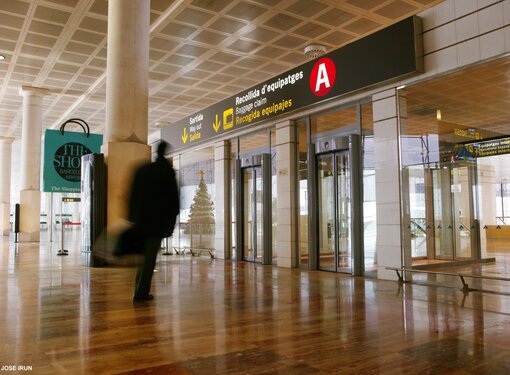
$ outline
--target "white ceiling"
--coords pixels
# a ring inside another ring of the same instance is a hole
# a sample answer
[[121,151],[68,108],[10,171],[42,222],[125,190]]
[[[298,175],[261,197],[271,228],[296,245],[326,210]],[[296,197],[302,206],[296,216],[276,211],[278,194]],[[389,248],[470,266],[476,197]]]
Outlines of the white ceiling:
[[[151,10],[149,134],[157,130],[157,122],[171,123],[236,93],[295,67],[307,61],[302,49],[311,42],[322,43],[331,51],[404,18],[418,13],[443,0],[151,0]],[[0,62],[0,136],[21,138],[22,98],[18,92],[22,85],[46,88],[53,94],[44,98],[43,128],[58,128],[65,120],[75,117],[86,120],[94,133],[104,133],[108,6],[107,0],[0,0],[0,53],[7,58]]]

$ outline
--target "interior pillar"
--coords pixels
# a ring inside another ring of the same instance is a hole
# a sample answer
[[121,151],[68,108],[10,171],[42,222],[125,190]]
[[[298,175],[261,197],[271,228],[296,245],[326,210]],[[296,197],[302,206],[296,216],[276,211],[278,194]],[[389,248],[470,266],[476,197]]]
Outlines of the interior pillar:
[[297,134],[295,124],[289,121],[276,124],[276,162],[277,196],[277,217],[276,248],[272,250],[277,252],[277,265],[281,267],[298,267],[299,262],[298,243],[297,232],[298,228],[297,213],[298,209],[296,195],[300,186],[297,183]]
[[215,190],[216,194],[215,201],[215,256],[220,259],[232,259],[231,231],[231,215],[232,207],[230,187],[231,185],[230,160],[230,143],[227,141],[222,141],[215,144]]
[[398,89],[392,89],[378,93],[373,96],[373,119],[374,127],[375,163],[377,232],[376,248],[377,254],[377,278],[395,280],[396,276],[394,271],[386,270],[386,267],[411,267],[411,246],[405,246],[402,238],[403,216],[401,190],[399,137],[401,121],[405,121],[405,96]]
[[9,236],[10,230],[10,193],[11,177],[12,143],[15,138],[3,137],[0,140],[0,235]]
[[40,208],[41,202],[40,179],[41,153],[42,123],[42,112],[43,96],[47,94],[48,90],[40,88],[25,86],[21,86],[20,93],[23,97],[23,105],[22,126],[20,182],[20,227],[19,242],[40,242]]
[[137,165],[150,161],[151,149],[147,144],[148,140],[148,84],[150,17],[150,1],[142,0],[108,0],[108,43],[106,109],[106,141],[102,148],[107,166],[107,222],[109,226],[118,220],[127,218],[127,201],[133,173]]

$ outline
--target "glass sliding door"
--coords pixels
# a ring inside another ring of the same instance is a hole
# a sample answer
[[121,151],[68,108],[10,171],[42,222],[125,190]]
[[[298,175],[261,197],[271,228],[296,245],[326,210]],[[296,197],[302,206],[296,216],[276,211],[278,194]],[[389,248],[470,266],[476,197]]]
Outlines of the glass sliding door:
[[318,201],[319,223],[319,269],[335,271],[335,228],[336,224],[335,215],[335,206],[334,155],[320,155],[317,162],[318,174]]
[[450,170],[446,168],[442,168],[432,170],[433,201],[434,209],[434,229],[435,259],[453,259],[454,255],[453,236],[453,221],[451,207],[452,207],[450,187]]
[[444,168],[432,170],[434,210],[435,259],[455,260],[476,259],[478,246],[478,225],[475,219],[474,206],[476,197],[474,195],[475,186],[473,178],[477,166],[458,166],[454,167]]
[[408,228],[410,232],[411,248],[413,258],[423,257],[427,257],[427,235],[430,231],[428,229],[426,213],[426,198],[427,194],[426,189],[425,176],[427,171],[421,166],[412,166],[408,168],[409,190],[409,223]]
[[337,271],[346,272],[351,273],[351,261],[352,257],[351,248],[351,218],[350,175],[349,154],[347,150],[336,154],[337,197],[337,210],[336,214],[337,218],[338,231],[337,235],[338,241]]
[[255,228],[254,232],[255,234],[253,239],[254,245],[255,243],[254,250],[255,260],[258,262],[262,262],[263,254],[263,240],[264,224],[263,201],[262,202],[263,195],[262,167],[253,167],[254,181],[254,189],[253,200]]
[[453,212],[453,220],[455,239],[455,259],[469,259],[474,258],[473,249],[473,242],[476,238],[475,233],[477,228],[474,224],[473,199],[473,190],[471,176],[471,171],[475,166],[465,166],[452,169],[452,190]]
[[236,215],[238,219],[236,225],[236,253],[237,259],[267,264],[272,264],[276,259],[273,255],[273,227],[277,223],[276,200],[277,187],[276,182],[275,152],[271,145],[276,143],[273,129],[265,129],[239,138],[238,149],[238,157],[236,161],[236,177],[235,181],[236,199]]
[[350,168],[348,151],[339,151],[332,153],[317,155],[318,183],[318,201],[319,247],[318,268],[323,270],[352,273],[351,230]]
[[[300,214],[307,215],[308,255],[306,261],[308,269],[347,273],[357,276],[365,275],[365,255],[367,254],[370,272],[375,268],[375,185],[373,155],[373,127],[367,119],[364,135],[360,133],[362,110],[361,104],[351,105],[342,108],[310,117],[308,125],[309,135],[304,131],[300,133],[300,137],[299,160],[300,171],[307,172],[300,175],[300,207]],[[371,105],[365,105],[363,109],[363,116],[372,119]],[[364,234],[368,234],[367,249],[364,242]],[[367,231],[364,224],[371,227],[374,232]],[[303,147],[307,136],[310,141]],[[306,260],[301,252],[302,263]],[[303,202],[308,203],[303,210]],[[306,178],[306,185],[302,182]]]
[[244,237],[243,250],[243,260],[250,261],[261,261],[263,254],[260,250],[262,247],[263,224],[262,199],[262,167],[255,167],[245,168],[242,170],[243,182],[242,197],[243,195],[243,233]]

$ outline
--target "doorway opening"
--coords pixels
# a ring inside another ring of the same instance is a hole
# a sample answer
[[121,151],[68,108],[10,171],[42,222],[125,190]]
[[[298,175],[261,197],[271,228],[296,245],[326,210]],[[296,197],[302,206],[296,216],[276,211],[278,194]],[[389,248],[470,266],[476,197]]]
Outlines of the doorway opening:
[[237,255],[244,261],[256,262],[264,264],[272,264],[272,224],[271,179],[271,154],[263,154],[253,156],[242,160],[238,160],[238,184],[239,188],[238,197],[238,217],[242,220],[238,220],[237,234],[238,234],[237,242],[240,246],[241,253]]
[[339,272],[352,273],[352,254],[351,247],[352,243],[351,199],[351,176],[349,152],[344,150],[317,155],[317,161],[318,225],[319,229],[318,266],[320,270]]

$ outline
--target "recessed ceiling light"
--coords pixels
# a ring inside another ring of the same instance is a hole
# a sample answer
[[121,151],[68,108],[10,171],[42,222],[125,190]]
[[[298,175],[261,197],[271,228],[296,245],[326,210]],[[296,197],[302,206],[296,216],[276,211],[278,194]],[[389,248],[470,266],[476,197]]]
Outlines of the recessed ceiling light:
[[5,60],[5,56],[4,55],[0,55],[0,61]]

